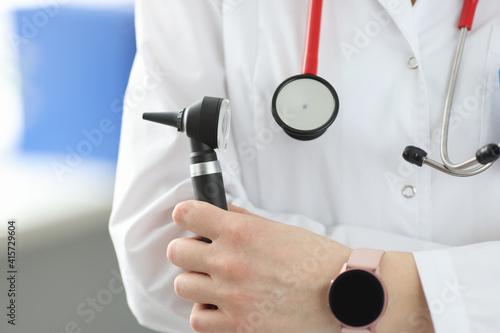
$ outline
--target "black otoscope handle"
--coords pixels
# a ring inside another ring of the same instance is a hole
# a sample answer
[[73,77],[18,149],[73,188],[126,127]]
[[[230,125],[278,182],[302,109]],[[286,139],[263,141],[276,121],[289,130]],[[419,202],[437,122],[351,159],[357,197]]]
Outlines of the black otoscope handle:
[[[194,139],[191,139],[191,145],[192,149],[190,170],[195,199],[202,201],[207,202],[225,210],[228,210],[221,167],[214,150],[209,146]],[[211,240],[204,237],[202,238],[206,242],[211,243]]]
[[192,151],[190,159],[191,163],[190,170],[195,199],[210,203],[220,208],[227,210],[227,204],[221,166],[217,158],[217,155],[211,147],[194,139],[191,139],[191,145]]
[[227,203],[225,194],[225,190],[221,171],[216,173],[203,175],[192,177],[192,181],[195,198],[197,200],[207,202],[216,206],[223,209],[227,210]]

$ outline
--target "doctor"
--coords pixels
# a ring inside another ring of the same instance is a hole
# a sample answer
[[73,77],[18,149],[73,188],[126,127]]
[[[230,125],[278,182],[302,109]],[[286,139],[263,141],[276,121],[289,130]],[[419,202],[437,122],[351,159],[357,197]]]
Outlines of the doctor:
[[[318,73],[332,84],[339,96],[340,110],[335,122],[321,137],[311,141],[298,141],[285,134],[271,115],[271,101],[276,87],[286,78],[300,73],[307,15],[307,0],[137,0],[137,52],[124,104],[124,115],[114,203],[110,226],[130,307],[141,324],[161,332],[341,332],[500,332],[500,163],[474,178],[455,178],[429,168],[418,168],[402,160],[401,153],[406,145],[423,146],[432,158],[438,158],[443,105],[458,35],[457,24],[463,0],[384,0],[324,1]],[[483,144],[500,141],[500,1],[481,0],[465,46],[450,123],[449,153],[452,160],[465,161]],[[219,152],[230,208],[229,212],[194,200],[189,175],[189,141],[172,129],[142,121],[142,112],[177,111],[204,96],[227,97],[231,102],[233,113],[231,138],[226,152]],[[365,306],[350,306],[355,290]],[[214,243],[203,243],[198,235],[210,238]],[[348,271],[339,273],[346,262]],[[360,293],[356,281],[365,287]]]

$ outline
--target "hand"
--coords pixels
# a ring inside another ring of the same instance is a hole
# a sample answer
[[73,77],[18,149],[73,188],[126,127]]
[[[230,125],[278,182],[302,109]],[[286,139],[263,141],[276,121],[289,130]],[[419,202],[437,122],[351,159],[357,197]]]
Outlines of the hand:
[[[229,205],[229,212],[200,201],[189,201],[178,204],[173,213],[173,219],[179,226],[196,234],[201,237],[176,239],[169,244],[166,257],[175,265],[188,270],[176,278],[174,285],[176,295],[194,303],[190,319],[193,329],[198,332],[267,332],[335,332],[339,330],[339,325],[333,316],[328,304],[328,293],[331,279],[337,276],[352,250],[336,242],[300,228],[272,221],[250,213],[243,209]],[[211,239],[212,243],[202,242],[202,236]]]

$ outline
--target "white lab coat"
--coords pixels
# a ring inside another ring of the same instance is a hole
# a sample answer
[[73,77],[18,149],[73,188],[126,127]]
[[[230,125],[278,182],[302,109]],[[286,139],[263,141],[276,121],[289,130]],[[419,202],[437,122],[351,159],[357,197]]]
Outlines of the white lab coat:
[[[141,120],[142,112],[180,110],[205,96],[228,97],[233,109],[232,133],[227,152],[219,152],[229,201],[280,222],[299,226],[334,239],[348,246],[413,251],[437,333],[452,332],[500,332],[500,162],[479,176],[468,178],[451,177],[425,166],[421,168],[408,164],[400,157],[405,145],[418,145],[426,149],[431,157],[439,159],[439,134],[449,74],[459,35],[457,24],[462,4],[460,0],[418,0],[413,9],[409,0],[378,0],[324,1],[318,73],[335,87],[341,100],[338,119],[323,136],[311,142],[300,142],[289,137],[275,124],[271,114],[271,100],[276,87],[287,77],[300,73],[303,53],[307,6],[307,0],[138,0],[136,5],[138,50],[126,96],[113,212],[110,227],[131,309],[141,324],[161,332],[191,332],[188,318],[192,305],[178,298],[173,292],[173,280],[181,271],[166,260],[165,253],[169,240],[188,235],[171,221],[171,213],[176,203],[193,197],[189,174],[189,144],[186,136],[164,126]],[[450,156],[456,163],[472,157],[479,145],[500,141],[500,97],[498,73],[500,66],[500,1],[482,0],[478,6],[474,25],[466,43],[453,109],[450,138]],[[402,188],[408,185],[417,190],[413,199],[402,196]],[[418,328],[422,325],[417,313],[407,319]],[[413,56],[418,64],[418,69],[410,69],[406,61]]]

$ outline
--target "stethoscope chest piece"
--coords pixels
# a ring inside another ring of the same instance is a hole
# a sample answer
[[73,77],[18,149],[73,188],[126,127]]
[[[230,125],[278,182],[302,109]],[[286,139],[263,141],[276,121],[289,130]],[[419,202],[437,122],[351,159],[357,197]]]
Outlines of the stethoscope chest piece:
[[287,134],[293,138],[305,141],[314,139],[322,135],[334,121],[337,116],[339,108],[339,101],[338,96],[334,88],[325,80],[319,76],[308,74],[300,74],[289,78],[282,83],[278,87],[275,92],[272,101],[272,113],[275,120],[284,130]]

